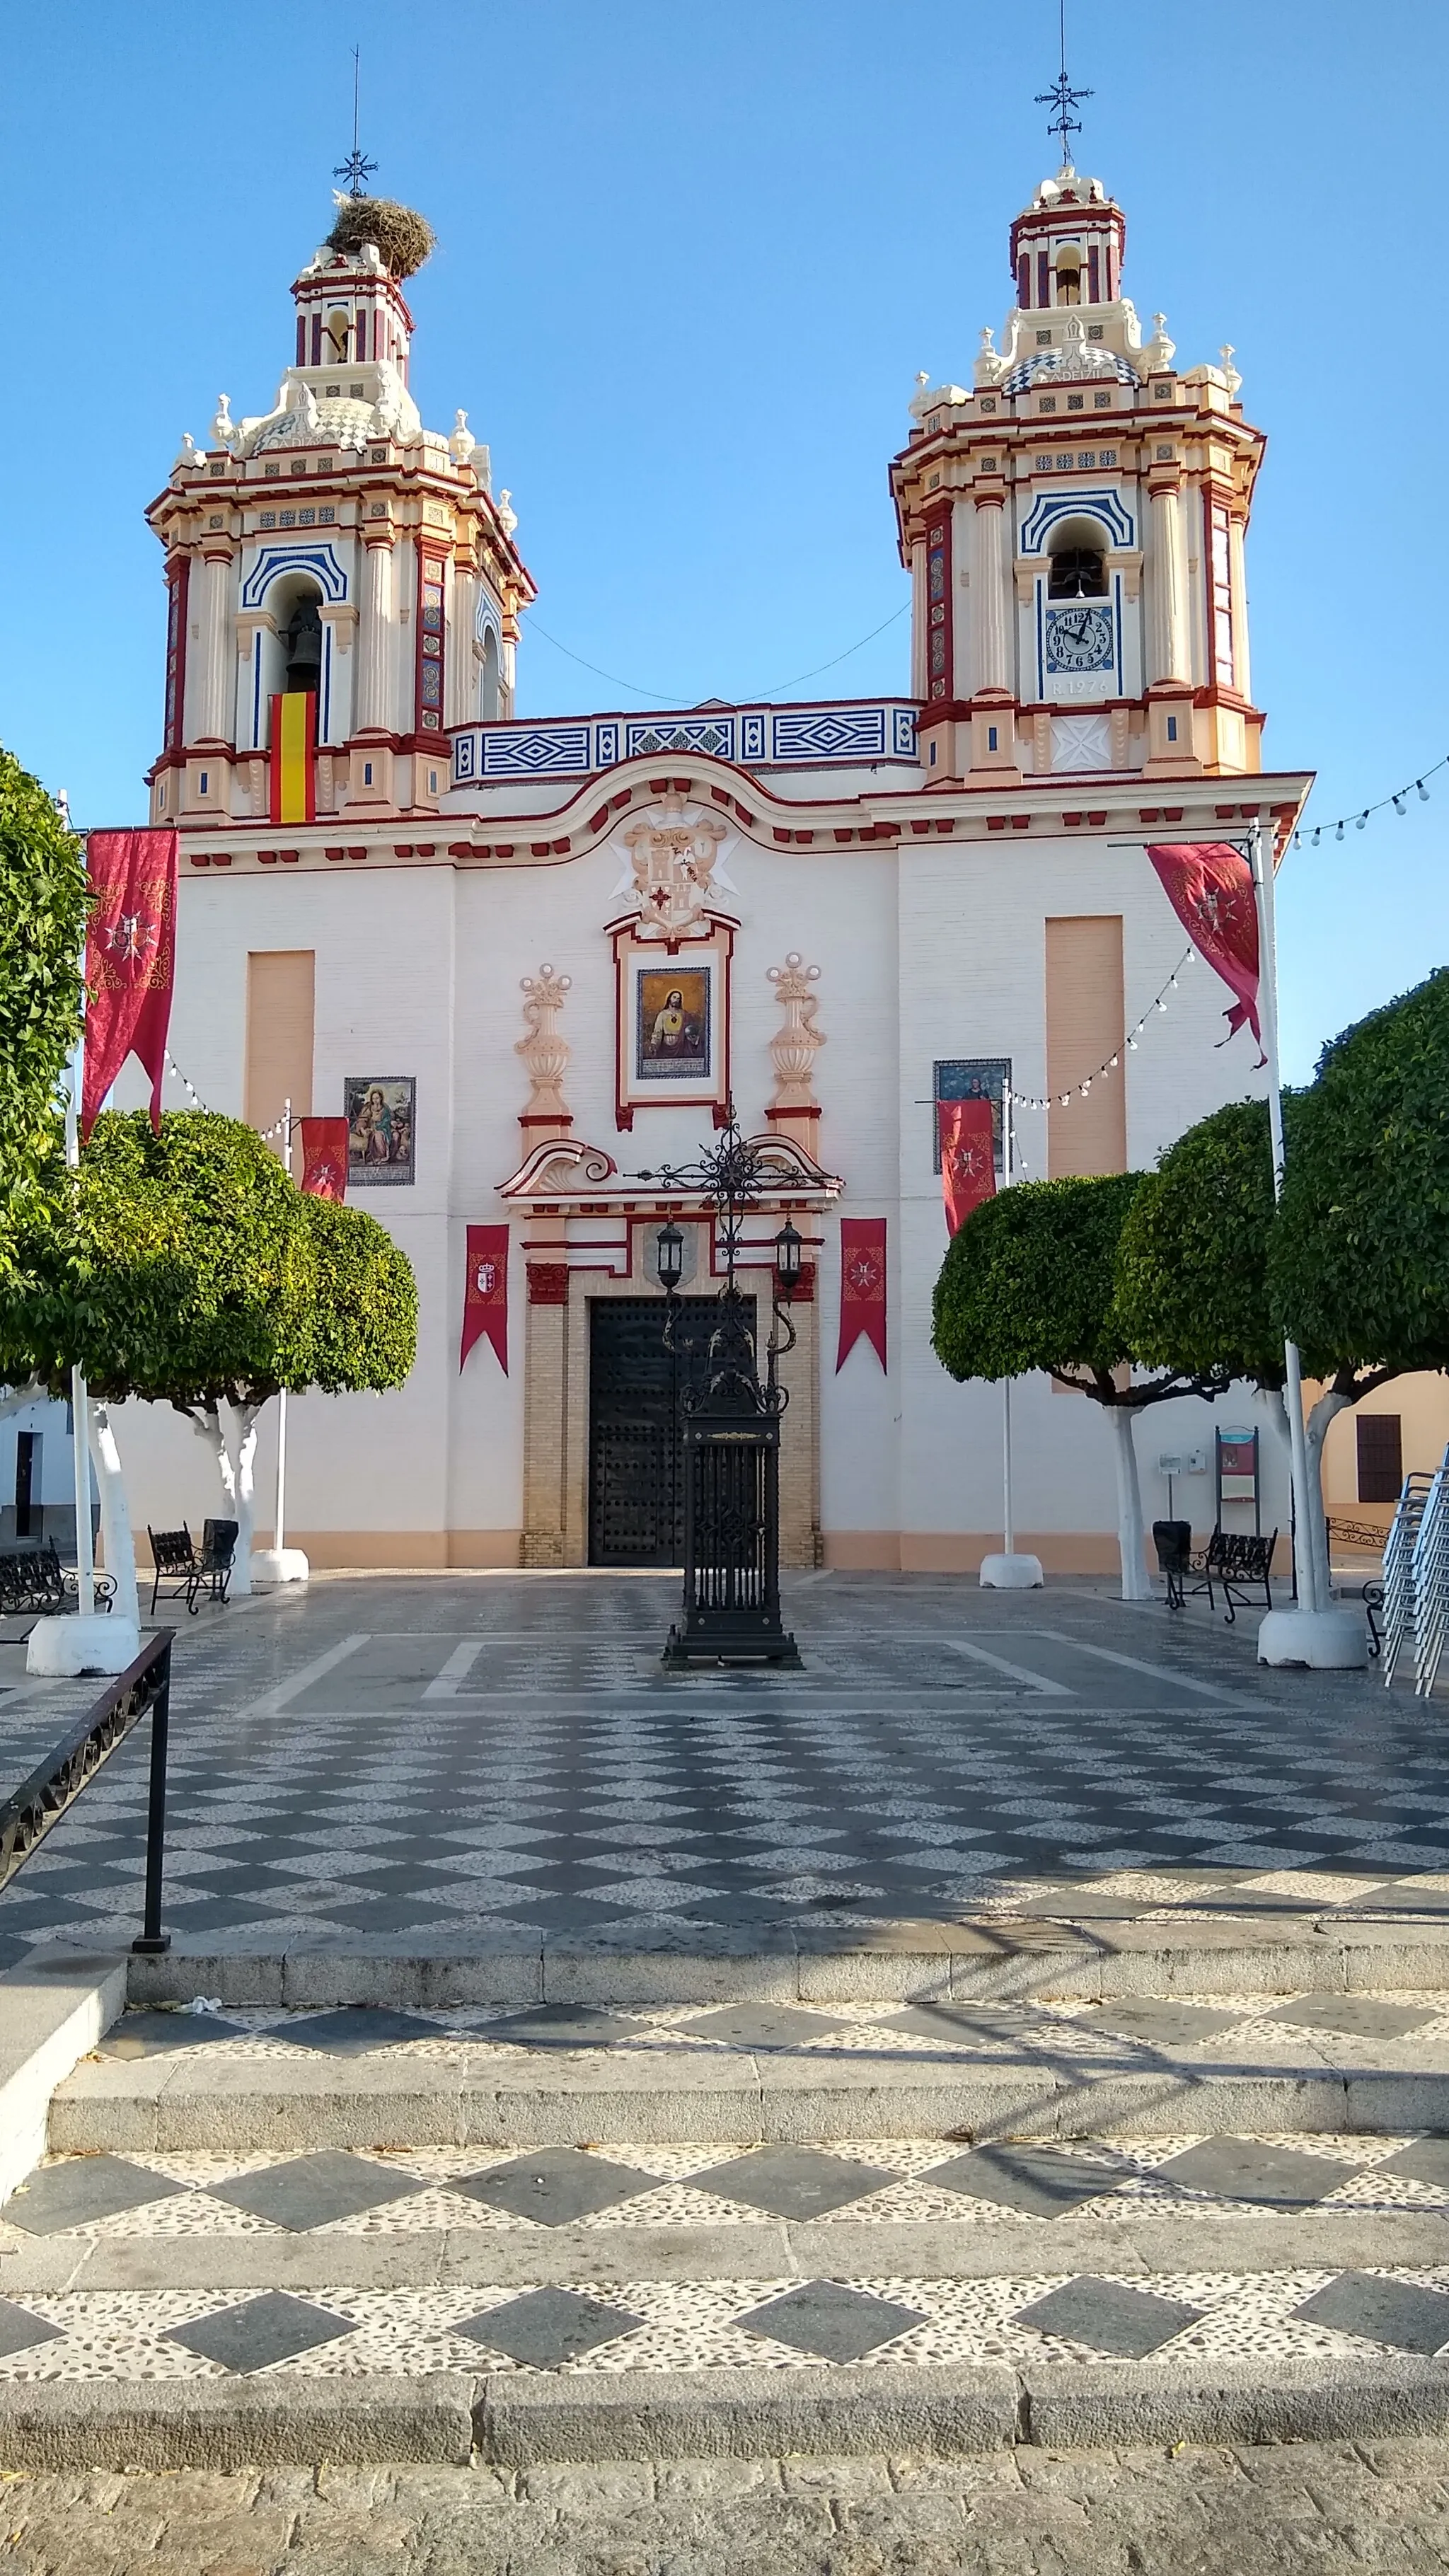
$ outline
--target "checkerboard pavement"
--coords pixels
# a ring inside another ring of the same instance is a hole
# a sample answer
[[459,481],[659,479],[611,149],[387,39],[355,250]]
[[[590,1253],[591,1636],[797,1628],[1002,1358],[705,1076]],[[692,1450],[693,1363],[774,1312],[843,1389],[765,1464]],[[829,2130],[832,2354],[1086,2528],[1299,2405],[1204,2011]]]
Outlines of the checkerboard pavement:
[[[650,1937],[686,1942],[701,1928],[947,1917],[1070,1877],[1198,1872],[1205,1888],[1327,1874],[1343,1903],[1437,1904],[1449,1882],[1449,1761],[1436,1712],[1367,1676],[1266,1673],[1253,1663],[1251,1625],[1169,1624],[1160,1608],[1131,1609],[1079,1586],[1023,1596],[983,1595],[961,1581],[800,1576],[788,1586],[787,1610],[807,1657],[803,1674],[664,1676],[657,1653],[674,1604],[669,1585],[564,1577],[338,1582],[184,1634],[174,1688],[166,1915],[178,1946],[213,1952],[374,1939]],[[146,1785],[144,1728],[117,1754],[0,1900],[0,1965],[40,1938],[123,1944],[139,1920]],[[0,1698],[0,1758],[13,1778],[45,1731],[43,1694]]]

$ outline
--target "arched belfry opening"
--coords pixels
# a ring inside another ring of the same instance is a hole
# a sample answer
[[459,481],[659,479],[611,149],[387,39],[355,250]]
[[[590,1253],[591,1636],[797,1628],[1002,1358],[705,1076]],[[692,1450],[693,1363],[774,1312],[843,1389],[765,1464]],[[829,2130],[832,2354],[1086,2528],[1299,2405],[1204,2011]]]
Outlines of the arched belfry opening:
[[294,597],[289,618],[281,631],[284,662],[283,688],[286,693],[319,691],[323,648],[320,589],[310,584],[298,590]]
[[1107,597],[1107,542],[1101,526],[1088,518],[1073,518],[1062,521],[1052,534],[1048,548],[1048,595],[1052,600]]

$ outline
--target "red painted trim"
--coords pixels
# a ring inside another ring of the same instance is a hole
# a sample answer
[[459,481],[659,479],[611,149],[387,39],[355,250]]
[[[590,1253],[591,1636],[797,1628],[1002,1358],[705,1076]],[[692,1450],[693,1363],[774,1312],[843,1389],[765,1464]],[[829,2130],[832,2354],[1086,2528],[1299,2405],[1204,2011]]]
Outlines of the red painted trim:
[[[715,1127],[726,1127],[732,1090],[732,972],[735,925],[712,914],[713,932],[709,941],[640,942],[630,922],[619,925],[611,934],[615,961],[615,1126],[624,1133],[632,1130],[635,1112],[654,1108],[710,1106]],[[717,1043],[710,1091],[701,1090],[686,1101],[677,1097],[641,1098],[634,1092],[630,1070],[628,984],[633,965],[664,956],[685,956],[696,950],[719,970],[720,981],[715,1032]]]
[[567,1262],[543,1262],[527,1261],[525,1267],[527,1302],[530,1306],[551,1305],[567,1305],[569,1270]]

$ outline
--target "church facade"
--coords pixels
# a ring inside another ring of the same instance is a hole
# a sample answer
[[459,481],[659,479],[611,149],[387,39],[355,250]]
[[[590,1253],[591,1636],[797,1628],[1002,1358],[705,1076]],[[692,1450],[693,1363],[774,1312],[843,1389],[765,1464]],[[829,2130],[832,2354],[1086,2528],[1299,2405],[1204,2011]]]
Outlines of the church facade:
[[[447,435],[424,427],[407,386],[412,316],[377,244],[321,248],[296,281],[293,353],[272,411],[233,422],[225,397],[205,449],[188,439],[148,517],[164,550],[169,609],[164,742],[150,778],[150,817],[181,835],[172,1055],[191,1095],[273,1132],[284,1111],[347,1118],[350,1197],[390,1227],[418,1272],[419,1362],[397,1395],[293,1404],[287,1534],[320,1565],[622,1567],[678,1562],[677,1422],[722,1266],[704,1199],[659,1177],[714,1144],[731,1116],[767,1144],[773,1188],[749,1216],[741,1282],[767,1329],[785,1224],[804,1238],[782,1446],[783,1554],[793,1565],[967,1572],[1001,1542],[1000,1390],[951,1383],[929,1349],[931,1292],[944,1249],[937,1103],[985,1096],[1018,1178],[1145,1167],[1194,1118],[1261,1083],[1245,1033],[1219,1049],[1226,993],[1188,945],[1144,850],[1149,842],[1290,836],[1309,780],[1261,770],[1243,547],[1264,440],[1245,418],[1231,357],[1180,371],[1161,316],[1146,336],[1122,287],[1125,218],[1099,183],[1064,167],[1011,226],[1013,305],[999,351],[987,330],[968,386],[921,380],[890,478],[913,627],[910,691],[895,698],[518,717],[515,662],[533,593],[511,509],[461,411]],[[1111,1444],[1098,1409],[1031,1379],[1015,1396],[1017,1541],[1057,1571],[1106,1571],[1116,1554]],[[181,1423],[128,1407],[122,1435],[138,1525],[213,1509],[204,1457]],[[1137,1434],[1147,1517],[1165,1506],[1158,1457],[1177,1461],[1177,1508],[1210,1525],[1213,1409],[1186,1399],[1143,1416]],[[657,1238],[672,1219],[685,1234],[680,1328],[665,1348]],[[1267,1527],[1287,1514],[1271,1488],[1257,1501]],[[258,1520],[270,1520],[264,1429]]]

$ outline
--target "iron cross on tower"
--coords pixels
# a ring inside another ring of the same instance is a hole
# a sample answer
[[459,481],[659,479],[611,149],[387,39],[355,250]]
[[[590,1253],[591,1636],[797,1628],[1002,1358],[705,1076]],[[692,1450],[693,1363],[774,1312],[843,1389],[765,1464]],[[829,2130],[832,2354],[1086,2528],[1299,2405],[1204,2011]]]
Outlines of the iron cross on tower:
[[1047,132],[1060,134],[1063,170],[1073,166],[1069,136],[1081,131],[1081,120],[1071,112],[1094,93],[1090,88],[1075,88],[1070,84],[1066,61],[1065,26],[1065,0],[1059,0],[1059,27],[1060,69],[1057,81],[1047,92],[1036,95],[1036,103],[1049,105],[1055,111],[1048,121]]
[[376,173],[378,165],[361,152],[359,138],[360,70],[360,48],[354,48],[354,125],[352,151],[342,164],[335,166],[333,175],[342,181],[347,195],[366,196],[368,179]]

